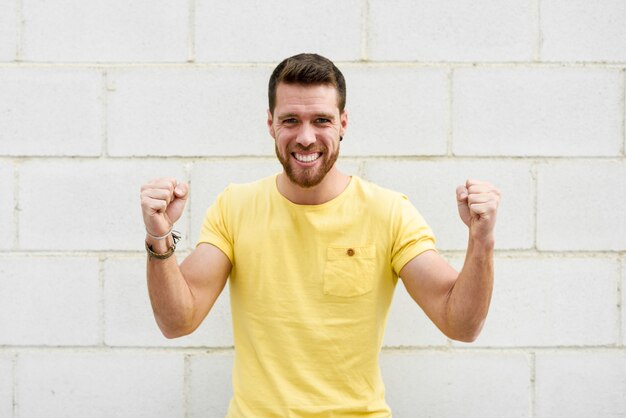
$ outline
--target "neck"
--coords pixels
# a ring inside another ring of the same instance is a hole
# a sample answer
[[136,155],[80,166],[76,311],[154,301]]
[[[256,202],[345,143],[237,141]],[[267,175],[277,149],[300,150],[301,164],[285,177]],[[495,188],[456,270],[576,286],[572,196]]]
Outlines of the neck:
[[295,204],[306,205],[317,205],[325,203],[333,199],[342,193],[346,188],[350,182],[350,177],[342,173],[334,167],[333,168],[318,185],[308,188],[302,187],[292,182],[283,171],[277,178],[277,183],[278,191],[286,198]]

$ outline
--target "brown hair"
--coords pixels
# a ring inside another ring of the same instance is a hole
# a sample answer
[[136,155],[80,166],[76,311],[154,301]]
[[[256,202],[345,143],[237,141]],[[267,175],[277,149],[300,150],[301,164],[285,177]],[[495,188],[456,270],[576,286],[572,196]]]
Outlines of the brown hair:
[[346,85],[343,75],[333,62],[326,58],[316,54],[304,53],[284,59],[274,70],[269,81],[268,92],[269,108],[272,115],[276,104],[276,90],[279,83],[293,84],[312,85],[326,84],[334,86],[337,91],[339,113],[344,112],[346,100]]

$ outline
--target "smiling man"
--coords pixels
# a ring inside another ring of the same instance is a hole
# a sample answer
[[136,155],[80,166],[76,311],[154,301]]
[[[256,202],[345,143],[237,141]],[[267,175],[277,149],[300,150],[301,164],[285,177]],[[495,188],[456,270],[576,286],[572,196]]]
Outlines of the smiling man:
[[148,286],[155,318],[164,335],[171,338],[193,333],[208,313],[229,279],[235,348],[233,376],[234,393],[227,417],[390,417],[378,363],[388,311],[397,281],[400,277],[409,293],[434,323],[449,338],[472,342],[482,328],[489,306],[493,282],[493,233],[500,192],[488,183],[470,179],[456,189],[460,218],[468,227],[468,250],[463,268],[459,274],[436,252],[432,231],[405,196],[339,171],[335,165],[348,121],[344,76],[330,60],[314,54],[301,54],[282,61],[271,75],[269,86],[268,130],[275,143],[276,154],[283,167],[282,173],[247,184],[228,186],[207,211],[197,247],[179,267],[174,257],[175,241],[172,227],[182,214],[189,188],[173,179],[157,179],[143,186],[141,196],[146,236]]

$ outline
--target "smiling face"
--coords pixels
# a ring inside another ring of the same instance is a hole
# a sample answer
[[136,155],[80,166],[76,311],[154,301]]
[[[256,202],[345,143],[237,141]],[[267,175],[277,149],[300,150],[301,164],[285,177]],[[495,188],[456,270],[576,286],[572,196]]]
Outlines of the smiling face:
[[326,84],[308,85],[279,83],[276,90],[276,104],[272,112],[268,110],[268,128],[275,141],[276,154],[284,169],[285,174],[292,184],[304,188],[315,187],[336,170],[335,165],[339,152],[339,142],[347,126],[347,113],[339,111],[336,87]]

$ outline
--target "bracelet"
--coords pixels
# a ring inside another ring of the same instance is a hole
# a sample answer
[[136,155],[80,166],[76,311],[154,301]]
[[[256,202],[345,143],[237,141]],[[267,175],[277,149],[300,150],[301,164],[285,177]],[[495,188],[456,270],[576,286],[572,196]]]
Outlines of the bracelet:
[[173,231],[173,227],[171,227],[169,231],[164,235],[159,237],[152,235],[146,228],[146,232],[149,237],[155,240],[162,240],[168,237]]
[[166,259],[170,257],[174,254],[176,247],[177,242],[179,241],[181,237],[177,231],[170,230],[168,235],[172,235],[173,242],[172,244],[165,253],[156,253],[153,249],[151,245],[149,245],[146,241],[145,246],[146,250],[150,258],[154,258],[162,260]]

